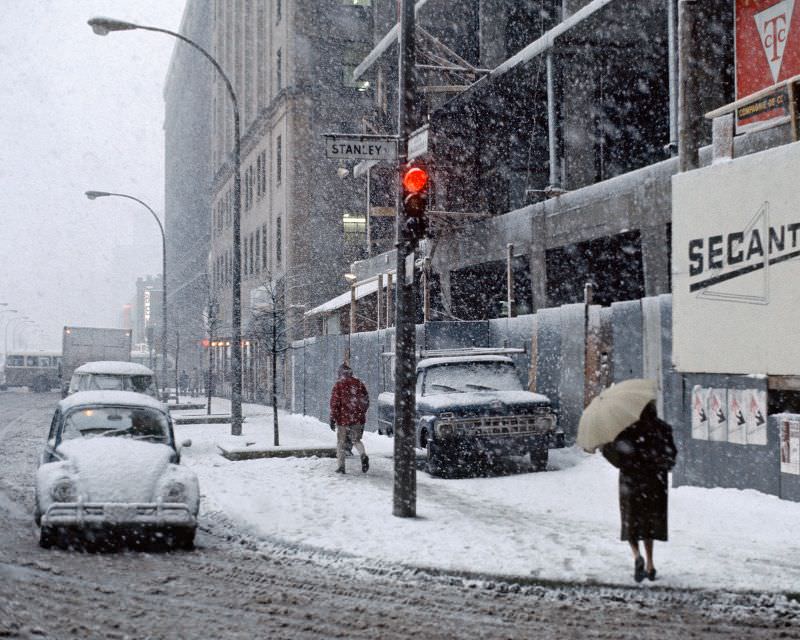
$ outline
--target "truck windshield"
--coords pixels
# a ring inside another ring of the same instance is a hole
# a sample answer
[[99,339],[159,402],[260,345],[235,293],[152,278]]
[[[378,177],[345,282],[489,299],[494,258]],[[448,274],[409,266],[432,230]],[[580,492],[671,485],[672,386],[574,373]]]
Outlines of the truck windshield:
[[461,393],[470,392],[523,390],[522,386],[512,363],[487,361],[485,362],[465,362],[449,363],[428,367],[425,373],[423,395],[432,395],[450,393]]

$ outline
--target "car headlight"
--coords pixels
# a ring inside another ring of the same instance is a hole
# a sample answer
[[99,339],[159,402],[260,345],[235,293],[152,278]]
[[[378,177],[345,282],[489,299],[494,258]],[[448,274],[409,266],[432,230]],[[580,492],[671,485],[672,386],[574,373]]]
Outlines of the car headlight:
[[56,502],[76,502],[78,497],[77,492],[77,488],[72,480],[66,478],[62,478],[55,482],[51,488],[50,491],[51,498]]
[[169,503],[183,503],[187,502],[187,493],[185,483],[173,480],[164,484],[161,490],[160,495],[163,501]]
[[554,426],[554,420],[553,416],[541,416],[534,419],[534,425],[537,431],[551,431]]

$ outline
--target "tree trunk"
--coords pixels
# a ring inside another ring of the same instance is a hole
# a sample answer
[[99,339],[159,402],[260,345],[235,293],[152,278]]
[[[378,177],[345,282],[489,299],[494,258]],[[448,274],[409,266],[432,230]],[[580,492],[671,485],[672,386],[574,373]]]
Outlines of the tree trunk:
[[277,316],[274,304],[273,305],[272,339],[271,362],[272,391],[271,389],[273,412],[274,438],[274,446],[279,446],[279,431],[278,420],[277,397],[277,384],[276,380],[277,360]]

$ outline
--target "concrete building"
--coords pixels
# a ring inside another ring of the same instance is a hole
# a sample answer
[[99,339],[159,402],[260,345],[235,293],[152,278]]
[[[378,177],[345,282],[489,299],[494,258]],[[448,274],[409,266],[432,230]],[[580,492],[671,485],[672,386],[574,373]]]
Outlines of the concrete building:
[[[203,366],[204,349],[201,342],[207,335],[203,320],[209,297],[209,288],[206,273],[210,243],[210,210],[212,176],[211,159],[212,68],[204,58],[186,44],[177,43],[174,49],[164,92],[165,106],[165,232],[167,245],[168,349],[173,357],[180,345],[179,361],[188,368]],[[211,47],[212,8],[209,2],[190,0],[186,5],[180,31],[208,51]]]
[[[427,127],[427,152],[416,158],[432,171],[435,186],[430,209],[438,211],[432,236],[419,253],[430,258],[431,272],[428,279],[436,288],[432,319],[485,319],[507,314],[507,263],[511,261],[514,306],[519,313],[582,300],[585,282],[595,284],[595,300],[602,304],[670,292],[670,179],[678,169],[678,55],[677,0],[429,0],[417,3],[417,76],[419,81],[417,125]],[[733,5],[723,0],[702,3],[703,19],[695,37],[705,42],[695,74],[703,90],[692,117],[701,122],[697,144],[710,142],[710,123],[703,123],[702,113],[733,100]],[[376,23],[388,27],[376,37],[375,46],[356,69],[355,78],[378,77],[372,112],[380,122],[396,122],[396,29],[393,8],[375,2]],[[360,280],[376,276],[394,262],[379,254],[385,245],[371,247],[380,255],[352,266]],[[372,185],[372,205],[391,202],[394,194]]]

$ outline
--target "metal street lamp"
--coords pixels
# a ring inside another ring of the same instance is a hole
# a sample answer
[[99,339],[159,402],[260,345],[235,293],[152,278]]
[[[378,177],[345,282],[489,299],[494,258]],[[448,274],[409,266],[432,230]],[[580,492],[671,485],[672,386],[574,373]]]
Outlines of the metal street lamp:
[[185,42],[203,55],[213,66],[224,82],[232,103],[234,127],[233,170],[234,175],[232,285],[232,315],[231,366],[233,380],[231,394],[231,435],[241,435],[242,425],[242,369],[241,350],[242,346],[241,327],[241,248],[240,225],[241,198],[240,157],[240,122],[238,102],[232,83],[215,58],[202,47],[187,37],[169,30],[101,17],[94,17],[87,22],[96,34],[104,36],[113,31],[121,31],[138,29],[166,34]]
[[[163,398],[167,382],[167,280],[166,239],[164,228],[162,223],[152,208],[141,200],[131,195],[120,193],[91,190],[84,192],[88,199],[93,200],[99,197],[119,197],[129,199],[137,202],[148,210],[157,223],[161,234],[162,246],[162,329],[161,344],[162,360],[161,375],[162,397]],[[169,401],[167,396],[165,401]]]

